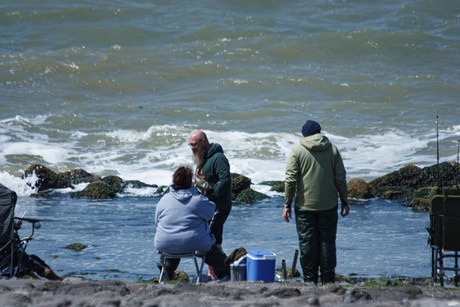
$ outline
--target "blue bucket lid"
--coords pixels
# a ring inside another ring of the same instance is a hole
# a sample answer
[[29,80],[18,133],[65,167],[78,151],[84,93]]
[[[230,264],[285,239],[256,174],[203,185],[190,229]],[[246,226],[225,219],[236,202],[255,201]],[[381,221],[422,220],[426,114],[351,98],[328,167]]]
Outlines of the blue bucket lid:
[[249,250],[247,254],[247,256],[251,258],[252,259],[257,259],[272,260],[276,259],[276,254],[273,253],[267,250]]

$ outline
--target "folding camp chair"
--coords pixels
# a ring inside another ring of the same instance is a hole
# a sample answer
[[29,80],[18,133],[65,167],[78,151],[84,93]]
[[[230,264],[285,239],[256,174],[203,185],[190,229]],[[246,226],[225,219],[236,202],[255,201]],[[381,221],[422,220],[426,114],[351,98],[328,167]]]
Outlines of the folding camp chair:
[[[206,255],[198,252],[190,253],[178,254],[164,253],[166,252],[157,251],[160,255],[160,259],[161,271],[159,279],[159,283],[163,283],[163,280],[165,277],[167,281],[168,279],[168,275],[166,271],[166,260],[169,259],[176,259],[193,258],[196,270],[197,276],[196,284],[200,283],[200,279],[202,274],[204,263],[205,263]],[[201,258],[201,263],[199,266],[198,262],[198,258]]]
[[441,286],[444,286],[444,280],[446,271],[450,271],[454,272],[453,281],[456,287],[460,279],[459,273],[460,229],[460,189],[443,189],[442,191],[438,190],[431,199],[430,208],[430,227],[427,229],[430,235],[429,240],[432,251],[432,273],[431,275],[433,284],[439,282]]
[[[13,191],[0,184],[0,276],[12,277],[22,273],[21,262],[25,254],[26,247],[33,236],[35,229],[39,229],[41,220],[35,219],[14,217],[14,213],[17,199],[17,194]],[[31,234],[27,237],[20,239],[17,231],[20,227],[23,221],[27,222],[32,224]]]

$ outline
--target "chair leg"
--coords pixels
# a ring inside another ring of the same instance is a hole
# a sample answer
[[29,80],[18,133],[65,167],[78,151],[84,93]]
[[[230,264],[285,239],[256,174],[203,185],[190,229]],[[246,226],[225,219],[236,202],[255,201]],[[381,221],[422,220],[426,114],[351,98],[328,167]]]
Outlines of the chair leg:
[[197,274],[197,278],[196,283],[198,284],[200,282],[201,274],[200,275],[199,270],[197,257],[196,255],[193,257],[196,270]]
[[200,266],[198,266],[198,262],[196,254],[194,257],[194,261],[197,274],[197,279],[196,283],[199,284],[200,282],[201,277],[205,261],[205,256],[199,257],[201,258],[201,262]]
[[[442,268],[444,267],[443,258],[443,253],[442,249],[440,249],[439,254],[439,264],[440,268]],[[444,287],[444,273],[443,269],[442,269],[440,275],[440,286],[443,287]]]
[[455,257],[454,255],[455,260],[455,264],[454,269],[455,267],[454,273],[455,271],[454,279],[454,283],[455,287],[458,287],[459,275],[459,269],[458,258],[459,256],[458,251],[455,251]]
[[[197,275],[197,279],[196,283],[200,283],[203,269],[206,257],[205,255],[197,254],[186,254],[182,255],[178,255],[170,256],[169,259],[188,258],[193,258]],[[168,273],[166,269],[166,264],[168,257],[169,256],[161,253],[160,254],[160,258],[159,263],[161,266],[161,270],[159,278],[159,283],[164,283],[164,280],[169,280],[169,278]],[[196,258],[201,258],[201,264],[198,263],[198,259]]]
[[432,268],[431,277],[432,285],[433,285],[437,282],[436,271],[436,264],[437,258],[436,260],[435,254],[436,252],[435,247],[432,246],[431,251],[431,262]]
[[169,280],[168,274],[166,272],[166,257],[162,254],[160,257],[160,263],[162,267],[161,270],[159,279],[159,283],[162,283],[164,278],[166,277],[166,280]]

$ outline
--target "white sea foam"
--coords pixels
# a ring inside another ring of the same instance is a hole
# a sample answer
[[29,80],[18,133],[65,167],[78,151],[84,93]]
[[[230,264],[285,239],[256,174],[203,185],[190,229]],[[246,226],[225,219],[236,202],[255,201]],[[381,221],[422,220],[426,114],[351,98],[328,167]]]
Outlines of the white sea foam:
[[18,196],[28,196],[32,194],[37,192],[37,190],[34,185],[34,184],[38,178],[35,176],[28,177],[23,179],[13,174],[6,173],[8,172],[0,171],[0,183],[1,183],[8,188],[16,192]]
[[34,156],[41,157],[45,163],[56,164],[67,159],[72,153],[75,154],[75,152],[64,147],[61,147],[60,144],[42,143],[44,142],[39,143],[33,141],[29,142],[19,142],[9,143],[5,145],[2,151],[4,156],[11,155],[30,155]]
[[[188,140],[192,128],[182,126],[152,126],[145,130],[121,129],[113,131],[82,132],[74,130],[71,134],[74,138],[68,139],[69,133],[41,130],[33,133],[19,130],[17,126],[3,128],[5,135],[14,134],[23,141],[14,141],[9,137],[1,137],[0,161],[4,164],[15,164],[16,168],[25,169],[33,163],[40,163],[58,172],[66,164],[101,176],[117,175],[126,180],[139,180],[149,184],[170,185],[173,170],[182,165],[193,166]],[[437,158],[427,154],[436,140],[436,133],[421,135],[412,135],[396,130],[390,129],[384,133],[378,133],[370,135],[358,135],[352,138],[330,134],[325,130],[324,134],[337,146],[344,160],[349,180],[356,177],[371,179],[396,170],[410,163],[421,166],[433,165]],[[236,131],[206,131],[210,141],[221,144],[230,163],[232,172],[247,175],[260,189],[259,182],[271,180],[283,180],[286,162],[290,151],[301,139],[300,133],[294,134],[269,132],[261,133],[252,133]],[[18,175],[2,172],[0,182],[10,182],[21,195],[26,195],[34,192]],[[440,141],[450,140],[460,135],[460,126],[455,126],[438,132]],[[36,125],[29,119],[21,117],[14,120],[25,125]],[[153,190],[139,190],[137,195],[151,195]],[[452,154],[445,157],[441,156],[441,161],[453,160],[457,157]],[[126,195],[136,195],[136,189],[130,189]],[[44,117],[35,120],[39,126]],[[11,162],[14,155],[15,160]]]

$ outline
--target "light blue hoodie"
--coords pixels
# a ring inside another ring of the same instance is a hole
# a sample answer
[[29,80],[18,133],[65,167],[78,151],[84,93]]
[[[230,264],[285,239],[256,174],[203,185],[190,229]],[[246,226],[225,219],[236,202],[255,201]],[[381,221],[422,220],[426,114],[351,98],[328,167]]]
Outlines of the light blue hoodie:
[[160,251],[170,253],[186,253],[198,251],[205,253],[209,251],[215,242],[215,238],[210,232],[208,222],[212,219],[215,209],[215,204],[200,194],[197,194],[195,188],[176,190],[171,185],[169,193],[163,196],[157,205],[155,216],[156,232],[154,240],[155,248]]

